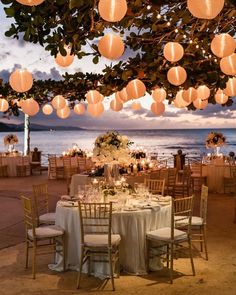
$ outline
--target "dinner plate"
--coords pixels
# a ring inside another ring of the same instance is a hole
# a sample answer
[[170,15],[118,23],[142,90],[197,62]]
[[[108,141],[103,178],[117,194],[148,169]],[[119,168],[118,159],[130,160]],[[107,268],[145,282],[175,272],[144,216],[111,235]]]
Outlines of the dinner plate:
[[137,211],[139,209],[135,208],[123,208],[123,211]]

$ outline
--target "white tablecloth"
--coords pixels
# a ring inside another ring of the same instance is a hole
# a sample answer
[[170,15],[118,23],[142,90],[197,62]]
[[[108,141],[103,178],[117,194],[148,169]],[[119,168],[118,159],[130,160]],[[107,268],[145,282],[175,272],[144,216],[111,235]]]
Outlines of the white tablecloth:
[[[146,273],[145,264],[145,235],[147,231],[153,230],[170,225],[171,215],[171,208],[171,205],[161,206],[159,210],[145,209],[147,210],[114,212],[112,216],[112,229],[113,233],[121,235],[120,262],[124,270],[133,274],[141,275]],[[78,209],[77,207],[64,207],[58,202],[56,210],[56,225],[58,225],[65,229],[67,236],[67,254],[66,263],[67,269],[78,269],[80,250],[80,223]],[[96,275],[100,276],[106,272],[106,265],[97,262],[94,271]],[[62,262],[57,256],[57,264],[49,266],[54,270],[62,271]]]
[[7,157],[2,157],[2,161],[3,165],[7,165],[8,167],[8,176],[11,177],[15,177],[17,176],[17,172],[16,167],[17,165],[20,161],[22,157],[23,156],[5,156]]

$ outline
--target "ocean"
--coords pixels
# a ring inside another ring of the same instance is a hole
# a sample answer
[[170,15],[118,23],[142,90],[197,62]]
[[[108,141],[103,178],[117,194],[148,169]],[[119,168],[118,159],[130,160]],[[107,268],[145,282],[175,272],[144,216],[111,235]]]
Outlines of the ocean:
[[[194,157],[211,152],[213,150],[205,148],[205,139],[209,132],[214,131],[222,132],[226,139],[226,145],[221,148],[220,152],[227,155],[230,151],[234,151],[236,154],[236,129],[166,129],[164,130],[124,130],[118,131],[122,134],[127,135],[134,144],[132,145],[131,149],[143,149],[150,153],[155,153],[162,157],[169,157],[174,154],[176,154],[178,149],[182,149],[183,153],[190,157]],[[91,151],[93,148],[94,142],[97,136],[105,132],[100,130],[80,130],[76,131],[43,131],[31,132],[30,135],[31,151],[36,146],[44,155],[51,154],[61,155],[63,151],[67,150],[76,144],[82,149]],[[24,133],[22,132],[14,132],[18,136],[19,142],[15,147],[17,151],[23,151]],[[3,143],[4,136],[10,133],[8,132],[0,132],[0,152],[6,151],[6,148]]]

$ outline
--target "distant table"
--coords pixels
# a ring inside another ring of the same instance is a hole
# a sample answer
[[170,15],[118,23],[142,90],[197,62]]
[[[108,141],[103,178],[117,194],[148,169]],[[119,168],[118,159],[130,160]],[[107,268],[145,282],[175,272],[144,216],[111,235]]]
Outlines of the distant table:
[[2,160],[3,165],[7,165],[8,167],[8,176],[11,177],[16,177],[17,175],[17,171],[16,166],[21,162],[22,156],[4,156],[3,155]]

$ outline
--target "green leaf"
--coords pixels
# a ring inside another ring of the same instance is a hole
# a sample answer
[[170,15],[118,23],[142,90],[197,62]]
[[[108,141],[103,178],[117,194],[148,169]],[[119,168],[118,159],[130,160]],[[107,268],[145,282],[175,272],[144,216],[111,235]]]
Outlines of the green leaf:
[[92,61],[93,61],[94,64],[98,64],[99,60],[99,57],[97,56],[95,56]]
[[15,9],[11,7],[9,8],[4,8],[5,12],[8,17],[14,17],[15,15]]

